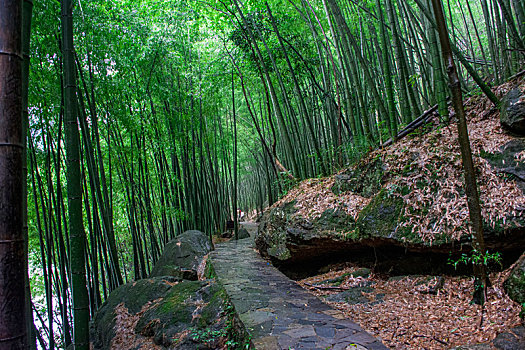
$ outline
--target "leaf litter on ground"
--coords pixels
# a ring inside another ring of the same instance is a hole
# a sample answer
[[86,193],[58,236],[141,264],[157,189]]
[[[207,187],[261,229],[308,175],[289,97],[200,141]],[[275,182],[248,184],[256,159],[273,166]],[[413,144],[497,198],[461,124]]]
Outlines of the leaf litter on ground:
[[[395,278],[372,274],[368,277],[352,277],[351,273],[357,270],[357,267],[347,267],[343,269],[304,279],[297,283],[319,297],[325,302],[343,313],[373,335],[381,339],[384,344],[392,349],[448,349],[460,345],[484,343],[491,341],[500,333],[506,331],[520,324],[520,306],[505,294],[502,285],[510,269],[490,275],[492,285],[488,290],[488,298],[484,306],[482,327],[478,327],[482,316],[481,306],[470,304],[474,287],[471,277],[431,276],[402,276]],[[344,290],[364,285],[372,286],[375,292],[363,294],[371,301],[368,303],[355,304],[328,301],[324,297],[342,292],[338,290],[318,287],[330,287],[331,283],[321,283],[335,279],[343,281],[337,286]],[[433,294],[428,292],[441,278],[443,282],[442,287]],[[378,295],[382,295],[381,302],[374,303]]]

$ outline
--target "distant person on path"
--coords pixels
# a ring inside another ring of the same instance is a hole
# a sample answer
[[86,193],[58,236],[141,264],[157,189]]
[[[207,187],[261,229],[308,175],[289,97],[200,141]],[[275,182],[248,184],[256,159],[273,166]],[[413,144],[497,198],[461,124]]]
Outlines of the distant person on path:
[[245,213],[240,209],[239,208],[237,212],[238,216],[238,221],[240,222],[244,221]]

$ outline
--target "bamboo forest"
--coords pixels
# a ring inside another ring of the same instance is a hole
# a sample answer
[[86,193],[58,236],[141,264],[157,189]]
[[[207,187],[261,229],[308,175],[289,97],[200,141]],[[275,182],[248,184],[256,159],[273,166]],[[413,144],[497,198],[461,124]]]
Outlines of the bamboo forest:
[[0,0],[0,350],[46,349],[525,349],[525,1],[513,0]]

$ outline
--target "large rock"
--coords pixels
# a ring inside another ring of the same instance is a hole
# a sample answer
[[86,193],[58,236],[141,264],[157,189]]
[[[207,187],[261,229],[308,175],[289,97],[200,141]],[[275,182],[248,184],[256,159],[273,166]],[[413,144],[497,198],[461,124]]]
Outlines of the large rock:
[[501,350],[508,350],[525,349],[525,329],[522,325],[511,329],[507,332],[500,333],[494,340],[488,343],[478,344],[465,345],[456,347],[451,350],[494,350],[492,349]]
[[[260,253],[270,258],[290,277],[300,277],[317,271],[320,266],[339,261],[352,261],[372,265],[378,270],[400,274],[441,273],[469,273],[466,266],[458,267],[457,272],[448,262],[450,252],[456,261],[470,244],[471,238],[467,233],[454,240],[443,230],[435,233],[431,240],[424,241],[412,224],[407,224],[407,212],[422,217],[430,214],[425,202],[407,209],[403,197],[409,194],[410,189],[402,182],[384,185],[388,179],[417,175],[422,170],[408,165],[400,172],[394,174],[387,171],[381,160],[377,159],[357,166],[336,177],[331,190],[339,196],[351,193],[371,200],[359,212],[356,219],[345,212],[345,203],[331,197],[327,201],[336,202],[315,218],[307,218],[298,214],[305,203],[296,203],[297,199],[293,197],[288,201],[272,207],[264,213],[255,241]],[[518,258],[525,243],[525,221],[524,208],[518,207],[506,214],[504,222],[484,223],[485,239],[488,249],[502,253],[507,267]],[[525,149],[525,140],[513,139],[494,153],[483,152],[482,157],[486,159],[495,171],[525,190],[525,162],[519,156]],[[418,180],[417,188],[425,188],[437,195],[436,184]],[[439,221],[440,217],[430,218],[430,223]],[[414,154],[414,164],[418,163],[418,155]]]
[[318,219],[308,220],[293,214],[297,211],[291,203],[272,208],[265,214],[256,237],[256,244],[261,254],[268,257],[291,278],[302,278],[313,273],[317,273],[324,265],[339,261],[351,261],[366,265],[374,266],[376,270],[404,274],[416,274],[429,271],[439,273],[435,268],[445,265],[451,247],[451,243],[445,243],[441,246],[430,246],[422,242],[409,229],[399,228],[402,217],[403,202],[397,197],[388,197],[387,191],[380,191],[367,207],[363,209],[356,220],[341,209],[327,209]]
[[208,237],[203,232],[195,230],[190,230],[185,232],[169,242],[165,247],[163,253],[152,270],[150,277],[165,276],[173,276],[181,279],[198,280],[199,267],[203,268],[205,258],[212,248]]
[[268,256],[279,261],[293,260],[298,262],[307,259],[314,259],[321,254],[328,253],[322,248],[329,250],[328,245],[333,245],[333,249],[344,248],[339,242],[344,240],[343,237],[334,237],[334,232],[339,231],[353,229],[355,226],[355,220],[341,210],[333,209],[326,210],[318,219],[311,221],[305,219],[292,217],[295,211],[293,203],[288,203],[282,206],[273,208],[266,213],[259,227],[256,237],[256,244],[263,255]]
[[509,92],[502,101],[500,113],[500,121],[503,127],[509,131],[516,134],[521,135],[525,135],[525,94],[519,89],[515,88],[510,91]]
[[525,304],[525,252],[516,263],[507,279],[504,283],[504,287],[506,292],[510,298],[520,304]]
[[360,164],[352,169],[348,169],[345,173],[341,174],[335,175],[335,179],[334,184],[331,189],[333,193],[338,194],[350,191],[367,198],[373,196],[379,192],[384,182],[384,178],[385,172],[384,165],[381,160],[377,159],[370,162],[365,162],[364,164]]
[[500,147],[499,151],[494,153],[482,153],[482,155],[498,172],[507,174],[513,176],[520,188],[525,192],[525,161],[518,161],[518,155],[525,150],[525,140],[521,139],[515,139]]
[[525,327],[519,326],[512,329],[507,332],[501,333],[494,339],[492,343],[496,349],[501,350],[508,350],[525,349]]
[[174,277],[166,276],[141,280],[123,285],[112,292],[109,297],[96,314],[92,329],[92,344],[94,349],[207,349],[240,348],[249,341],[244,329],[228,299],[226,292],[221,285],[212,280],[200,281],[181,281]]
[[247,229],[243,227],[244,228],[240,228],[238,232],[238,238],[239,240],[249,238],[250,236],[250,235]]

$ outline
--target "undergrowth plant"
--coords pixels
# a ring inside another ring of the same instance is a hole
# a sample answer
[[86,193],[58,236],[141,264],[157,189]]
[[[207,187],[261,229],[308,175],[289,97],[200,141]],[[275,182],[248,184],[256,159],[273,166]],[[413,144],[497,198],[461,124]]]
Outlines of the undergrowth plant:
[[448,260],[448,264],[452,265],[457,270],[458,265],[463,264],[467,266],[470,265],[483,265],[488,267],[492,264],[497,264],[502,268],[502,258],[501,253],[497,252],[491,253],[490,254],[488,250],[484,253],[481,252],[475,249],[474,249],[469,253],[462,253],[461,257],[455,260],[450,256]]
[[[489,265],[497,264],[502,268],[502,260],[501,253],[497,252],[491,253],[488,250],[483,253],[475,249],[474,249],[469,253],[462,253],[461,257],[455,260],[449,257],[448,264],[452,265],[457,270],[458,265],[462,264],[473,267],[477,265],[482,265],[488,268],[491,266]],[[481,283],[477,283],[477,280],[474,284],[473,301],[472,299],[471,303],[477,303],[483,305],[487,296],[486,295],[486,291]]]

